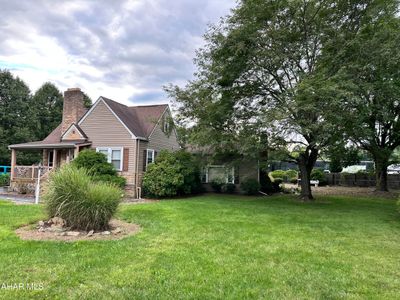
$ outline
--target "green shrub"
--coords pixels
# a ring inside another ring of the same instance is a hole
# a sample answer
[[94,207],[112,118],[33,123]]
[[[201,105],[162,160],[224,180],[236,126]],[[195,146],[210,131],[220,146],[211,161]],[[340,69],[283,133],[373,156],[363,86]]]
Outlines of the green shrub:
[[326,185],[327,183],[326,176],[322,169],[313,169],[311,173],[311,175],[310,179],[313,180],[317,180],[319,181],[319,185]]
[[99,152],[89,149],[88,150],[84,150],[80,152],[78,156],[73,160],[72,164],[79,168],[85,168],[94,174],[99,175],[106,175],[104,174],[113,175],[117,175],[117,172],[113,165],[107,161],[107,159],[105,155]]
[[296,170],[290,169],[286,171],[285,174],[288,179],[289,177],[289,180],[292,180],[293,178],[297,179],[298,175],[298,171]]
[[158,156],[155,162],[149,165],[145,174],[144,174],[142,187],[144,194],[154,197],[168,197],[198,193],[202,191],[202,187],[200,175],[200,168],[194,157],[189,153],[183,151],[171,152],[164,150],[163,149]]
[[64,166],[50,175],[48,184],[44,196],[45,204],[49,217],[61,217],[66,221],[66,225],[72,229],[85,230],[103,230],[108,228],[108,223],[116,211],[122,197],[122,191],[114,185],[102,182],[94,182],[89,172],[84,168],[78,168],[71,164]]
[[217,193],[221,193],[222,191],[222,189],[224,185],[224,180],[220,178],[215,178],[217,179],[213,179],[210,184],[211,184],[212,189]]
[[260,189],[260,185],[259,183],[256,179],[250,178],[243,180],[241,184],[241,189],[248,195],[257,195]]
[[280,184],[284,181],[283,178],[276,177],[278,178],[274,178],[273,183],[277,182],[277,184]]
[[0,174],[0,186],[8,186],[10,181],[10,174]]
[[93,176],[93,180],[98,181],[110,183],[114,184],[120,188],[124,188],[126,184],[126,179],[123,177],[118,175],[117,171],[111,163],[107,162],[107,159],[105,155],[99,152],[92,150],[84,150],[79,153],[79,155],[73,160],[72,164],[78,168],[84,168],[89,171],[92,176]]
[[232,194],[234,193],[236,188],[235,184],[231,183],[228,183],[223,186],[223,191],[227,193]]
[[94,181],[106,182],[107,183],[113,184],[118,187],[122,189],[126,186],[126,178],[121,176],[112,175],[106,174],[102,174],[104,175],[94,175],[93,178]]
[[280,178],[284,178],[286,176],[286,172],[282,170],[276,170],[269,173],[269,174],[273,179]]

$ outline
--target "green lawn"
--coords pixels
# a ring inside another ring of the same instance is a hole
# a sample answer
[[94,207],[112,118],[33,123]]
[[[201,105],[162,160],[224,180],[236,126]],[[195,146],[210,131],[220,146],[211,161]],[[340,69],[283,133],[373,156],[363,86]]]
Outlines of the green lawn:
[[22,241],[14,234],[14,229],[20,225],[39,220],[43,217],[41,207],[16,205],[0,201],[0,284],[18,282],[41,283],[45,286],[42,291],[0,289],[0,299],[34,298],[45,299],[103,299],[140,298],[155,299],[159,298],[230,299],[258,298],[277,299],[388,298],[400,298],[400,216],[396,211],[394,200],[321,197],[316,204],[299,203],[288,196],[265,198],[252,198],[233,196],[210,196],[140,205],[123,205],[119,213],[120,218],[140,224],[143,229],[138,235],[119,241],[77,242],[73,243]]

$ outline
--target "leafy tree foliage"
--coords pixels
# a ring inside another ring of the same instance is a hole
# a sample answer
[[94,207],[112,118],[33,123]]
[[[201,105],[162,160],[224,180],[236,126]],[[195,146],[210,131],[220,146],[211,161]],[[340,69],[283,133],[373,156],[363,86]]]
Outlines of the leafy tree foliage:
[[[5,71],[0,70],[0,165],[10,165],[10,152],[7,145],[26,142],[35,140],[34,128],[36,124],[34,114],[32,108],[32,101],[29,88],[22,80],[17,77],[14,77],[9,71],[3,70]],[[30,164],[38,159],[37,153],[21,152],[17,157],[18,161],[17,162],[21,164]]]
[[341,172],[343,168],[351,165],[355,165],[361,162],[361,155],[360,151],[357,147],[351,146],[353,147],[347,147],[343,144],[343,140],[339,142],[329,146],[327,150],[327,157],[330,159],[329,168],[331,172]]
[[382,17],[389,1],[351,1],[339,0],[321,1],[249,0],[240,2],[235,10],[206,34],[206,46],[199,50],[195,61],[198,68],[195,79],[182,88],[171,86],[166,88],[169,95],[178,101],[180,114],[192,126],[192,139],[201,144],[211,144],[217,152],[233,149],[240,153],[260,155],[270,148],[285,153],[286,158],[298,163],[302,181],[301,198],[305,200],[311,200],[310,174],[320,152],[342,136],[343,124],[339,122],[336,111],[337,89],[328,77],[321,76],[319,63],[324,59],[326,46],[332,47],[332,43],[349,41],[366,24]]
[[[387,14],[375,21],[370,16],[371,22],[362,27],[356,36],[343,47],[333,47],[327,52],[333,54],[329,57],[327,72],[331,77],[333,73],[339,89],[342,89],[341,108],[338,114],[342,117],[341,123],[347,124],[346,131],[350,139],[360,147],[370,153],[375,163],[377,189],[381,191],[387,191],[387,168],[391,163],[390,159],[394,151],[400,144],[400,48],[400,21],[396,13],[397,7],[393,8],[388,4],[391,14]],[[333,61],[340,61],[341,63],[333,68]]]
[[35,137],[39,140],[43,139],[55,128],[59,125],[62,119],[63,103],[63,96],[62,94],[55,85],[49,82],[46,82],[36,91],[32,98],[32,108],[35,112],[35,116],[37,124],[35,131]]

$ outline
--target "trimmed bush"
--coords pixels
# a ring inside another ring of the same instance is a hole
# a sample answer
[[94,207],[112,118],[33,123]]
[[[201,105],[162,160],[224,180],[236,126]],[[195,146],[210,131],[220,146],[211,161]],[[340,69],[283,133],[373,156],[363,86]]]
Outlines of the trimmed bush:
[[228,183],[223,186],[223,191],[229,194],[233,194],[234,193],[236,188],[235,184],[231,183]]
[[106,156],[103,154],[90,149],[84,150],[80,152],[78,156],[73,160],[72,164],[79,168],[84,168],[88,170],[92,173],[96,175],[112,175],[117,176],[117,171],[111,163],[108,163]]
[[274,179],[279,178],[284,178],[286,176],[286,172],[282,170],[274,170],[276,171],[272,171],[268,174]]
[[296,170],[290,169],[286,171],[285,174],[288,178],[297,178],[298,176],[298,171]]
[[10,174],[0,174],[0,186],[8,186],[10,181]]
[[326,185],[327,183],[326,176],[322,169],[313,169],[311,172],[310,180],[317,180],[319,181],[319,185]]
[[260,185],[259,183],[256,179],[250,178],[242,181],[241,185],[241,189],[248,195],[257,195],[260,189]]
[[159,154],[155,162],[149,165],[143,179],[143,190],[144,194],[157,198],[191,194],[201,192],[202,188],[200,174],[200,168],[194,157],[189,153],[183,151],[171,152],[164,150],[159,153]]
[[106,156],[102,153],[91,150],[84,150],[79,153],[79,155],[73,160],[72,164],[78,168],[84,168],[89,171],[95,181],[99,181],[104,182],[111,183],[123,189],[126,184],[126,179],[118,174],[116,170],[112,164],[108,162]]
[[108,228],[108,224],[110,220],[115,213],[122,198],[122,191],[112,184],[101,182],[94,182],[89,172],[84,168],[78,168],[71,164],[64,166],[50,175],[44,198],[47,212],[50,218],[55,216],[60,217],[66,221],[66,225],[72,229],[83,230],[103,230]]
[[210,184],[215,193],[221,193],[222,191],[222,189],[224,185],[224,180],[220,178],[215,178],[217,179],[212,180]]

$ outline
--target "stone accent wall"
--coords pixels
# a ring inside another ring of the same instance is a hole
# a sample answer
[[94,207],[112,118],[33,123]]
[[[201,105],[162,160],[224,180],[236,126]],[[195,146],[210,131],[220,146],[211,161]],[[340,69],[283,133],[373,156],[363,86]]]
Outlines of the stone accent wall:
[[83,100],[84,98],[83,94],[79,88],[71,88],[64,92],[63,112],[62,125],[62,134],[69,128],[72,123],[77,123],[86,111]]

